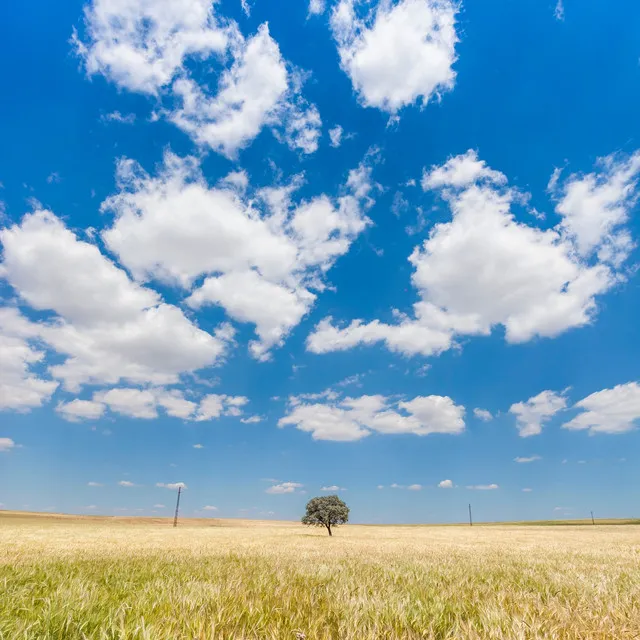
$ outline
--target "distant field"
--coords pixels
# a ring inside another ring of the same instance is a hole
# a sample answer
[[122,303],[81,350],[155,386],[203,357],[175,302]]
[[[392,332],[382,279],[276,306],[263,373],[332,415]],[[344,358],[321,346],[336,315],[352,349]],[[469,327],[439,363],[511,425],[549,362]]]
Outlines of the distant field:
[[174,530],[168,520],[34,515],[0,512],[0,639],[122,640],[287,639],[349,640],[400,639],[640,639],[640,528],[629,524],[614,525],[534,526],[522,524],[481,526],[349,526],[338,529],[333,538],[297,524],[208,519],[187,521]]

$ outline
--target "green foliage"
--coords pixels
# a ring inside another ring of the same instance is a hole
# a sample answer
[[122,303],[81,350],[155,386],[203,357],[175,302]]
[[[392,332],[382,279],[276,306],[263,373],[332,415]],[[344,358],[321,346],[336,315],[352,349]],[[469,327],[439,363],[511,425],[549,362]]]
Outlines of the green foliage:
[[311,526],[323,526],[327,528],[329,535],[333,535],[330,527],[347,523],[349,515],[349,507],[336,495],[331,495],[312,498],[307,504],[306,509],[306,513],[302,520],[303,524]]

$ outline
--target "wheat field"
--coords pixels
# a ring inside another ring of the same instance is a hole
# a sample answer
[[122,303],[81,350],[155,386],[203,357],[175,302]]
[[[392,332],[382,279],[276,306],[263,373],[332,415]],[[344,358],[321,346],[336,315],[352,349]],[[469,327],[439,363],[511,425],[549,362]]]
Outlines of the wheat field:
[[640,639],[640,527],[631,525],[529,526],[344,526],[332,536],[297,524],[238,521],[191,521],[173,529],[167,521],[87,518],[0,517],[0,639],[106,640],[287,639],[328,640],[419,639]]

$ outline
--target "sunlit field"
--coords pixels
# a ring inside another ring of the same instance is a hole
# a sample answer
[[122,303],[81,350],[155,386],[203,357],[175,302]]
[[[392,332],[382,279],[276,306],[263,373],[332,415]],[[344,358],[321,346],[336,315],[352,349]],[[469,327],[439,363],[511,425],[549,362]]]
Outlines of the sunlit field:
[[525,526],[521,525],[464,526],[347,526],[336,529],[334,536],[298,524],[239,521],[192,521],[173,529],[168,521],[29,517],[0,513],[0,638],[5,639],[266,639],[394,639],[497,638],[610,639],[640,638],[640,527],[632,525]]

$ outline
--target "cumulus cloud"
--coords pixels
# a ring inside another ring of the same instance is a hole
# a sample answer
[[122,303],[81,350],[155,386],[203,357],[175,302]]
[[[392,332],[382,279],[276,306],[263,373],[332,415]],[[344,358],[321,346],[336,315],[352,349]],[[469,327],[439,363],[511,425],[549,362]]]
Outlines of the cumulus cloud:
[[124,487],[132,487],[136,486],[133,482],[125,480],[122,480],[118,482],[118,485]]
[[339,485],[332,485],[328,486],[321,487],[321,491],[326,492],[333,492],[346,491],[346,488],[338,486]]
[[[0,231],[0,240],[3,245],[3,274],[23,300],[33,308],[50,314],[47,319],[30,322],[13,310],[4,310],[4,318],[14,335],[43,343],[63,357],[62,362],[48,367],[49,374],[63,382],[67,390],[76,391],[84,384],[112,384],[125,380],[136,383],[168,384],[178,382],[180,374],[213,365],[222,358],[230,338],[228,327],[221,327],[216,336],[200,330],[175,306],[164,303],[157,292],[132,282],[126,273],[103,255],[95,245],[80,240],[50,211],[38,210],[25,216],[21,222]],[[36,351],[22,357],[32,362],[40,357]],[[47,396],[56,387],[54,382],[43,388]]]
[[453,483],[451,480],[447,479],[438,483],[438,487],[440,488],[447,489],[453,488]]
[[17,446],[15,442],[11,438],[5,437],[0,437],[0,452],[9,452]]
[[414,484],[407,486],[407,490],[414,491],[418,491],[422,489],[422,485],[418,484]]
[[[438,188],[452,215],[451,221],[436,224],[425,241],[414,250],[408,260],[414,268],[412,283],[420,296],[411,315],[394,310],[395,322],[353,320],[348,326],[336,326],[331,317],[321,320],[307,341],[309,350],[318,353],[348,349],[361,344],[384,343],[389,349],[408,355],[436,355],[452,347],[459,336],[489,335],[496,326],[504,326],[506,341],[521,344],[536,337],[554,337],[569,329],[591,323],[597,311],[596,298],[621,281],[623,274],[616,269],[624,252],[626,231],[620,229],[613,248],[608,236],[599,238],[600,250],[588,258],[580,253],[575,223],[569,217],[578,207],[561,199],[557,208],[563,220],[554,228],[543,229],[516,221],[511,208],[524,200],[522,194],[507,186],[504,176],[481,163],[473,151],[426,171],[422,181],[425,188]],[[587,178],[589,194],[598,190],[591,185],[613,185],[620,194],[619,184],[624,184],[625,197],[594,198],[605,209],[612,202],[618,203],[620,210],[628,211],[634,201],[636,160],[634,156],[626,162],[605,161],[602,173]],[[570,193],[578,178],[571,177],[560,189],[562,193]],[[616,220],[624,220],[619,212]]]
[[256,415],[252,416],[250,416],[246,418],[241,418],[241,422],[245,424],[254,424],[259,423],[264,419],[260,416]]
[[326,4],[325,0],[309,0],[308,15],[310,16],[315,15],[319,15],[324,13]]
[[518,457],[514,458],[514,461],[518,463],[529,463],[541,460],[541,456],[537,455],[531,455],[533,456],[523,457]]
[[296,493],[298,489],[301,489],[304,485],[300,483],[290,482],[285,482],[276,484],[266,489],[265,493],[272,494],[285,494]]
[[331,27],[337,44],[341,67],[351,80],[354,89],[365,106],[375,107],[393,114],[403,107],[418,101],[424,106],[432,99],[453,88],[455,80],[453,65],[456,60],[455,48],[458,38],[455,27],[458,5],[450,0],[401,0],[395,3],[381,1],[370,7],[362,0],[340,0],[331,13]]
[[301,98],[302,75],[289,67],[282,57],[277,43],[273,39],[265,22],[254,36],[246,40],[238,33],[234,40],[232,66],[223,72],[219,79],[217,92],[213,95],[191,78],[181,77],[174,82],[172,90],[181,105],[169,114],[170,120],[189,135],[199,144],[207,146],[231,158],[256,137],[263,127],[268,126],[293,149],[299,148],[305,153],[314,153],[322,124],[318,109]]
[[500,487],[496,484],[490,484],[486,485],[470,485],[466,487],[467,489],[474,490],[495,490],[499,488]]
[[493,415],[487,410],[479,408],[475,408],[473,411],[475,417],[483,421],[487,422],[493,420]]
[[233,320],[255,324],[257,339],[250,344],[251,353],[258,359],[268,358],[271,347],[280,345],[311,308],[317,297],[311,290],[322,290],[324,277],[337,258],[346,253],[354,240],[370,222],[365,213],[372,203],[370,192],[375,188],[371,176],[373,158],[369,156],[349,174],[340,196],[334,199],[323,194],[293,205],[291,195],[301,184],[300,178],[287,186],[251,191],[244,179],[240,188],[226,181],[213,188],[209,187],[195,158],[180,158],[168,152],[158,177],[150,177],[133,161],[121,160],[118,170],[119,192],[104,203],[103,209],[115,213],[115,222],[101,235],[107,245],[138,280],[157,279],[190,291],[195,279],[207,276],[185,301],[195,310],[212,304],[222,306]]
[[207,394],[201,401],[196,415],[194,419],[197,421],[204,421],[216,419],[222,416],[239,416],[242,412],[242,408],[249,400],[243,396],[230,396],[222,394]]
[[593,393],[576,403],[573,407],[582,410],[577,416],[563,425],[563,428],[571,430],[587,430],[591,433],[602,433],[615,434],[628,432],[636,428],[640,419],[640,385],[636,382],[630,382]]
[[288,414],[279,420],[278,426],[283,427],[291,425],[302,431],[311,433],[313,440],[356,441],[368,436],[375,432],[382,434],[412,434],[422,436],[435,433],[458,434],[464,431],[464,407],[455,404],[448,396],[435,396],[417,397],[409,401],[398,401],[379,395],[366,395],[355,398],[351,397],[342,398],[334,392],[326,393],[320,400],[292,396],[289,400]]
[[169,489],[170,490],[176,490],[180,488],[183,489],[187,489],[187,485],[183,482],[178,482],[176,483],[156,483],[156,487]]
[[85,32],[83,41],[74,31],[73,42],[78,53],[83,59],[88,75],[102,74],[118,86],[132,91],[154,95],[164,86],[168,84],[182,68],[185,61],[189,56],[204,58],[212,54],[221,54],[225,52],[234,33],[233,29],[222,25],[214,13],[214,3],[208,0],[122,0],[115,2],[109,0],[94,0],[84,8]]
[[339,125],[337,125],[329,130],[330,143],[332,147],[337,148],[341,145],[343,134],[344,133],[343,128]]
[[56,411],[67,420],[73,422],[77,422],[84,419],[91,420],[95,420],[101,417],[105,411],[105,405],[101,402],[86,400],[75,399],[68,402],[60,402],[56,407]]
[[521,437],[528,437],[541,434],[543,425],[556,414],[566,408],[566,399],[563,395],[552,391],[546,390],[531,398],[525,402],[520,402],[513,404],[508,411],[516,416],[517,426],[519,433]]

